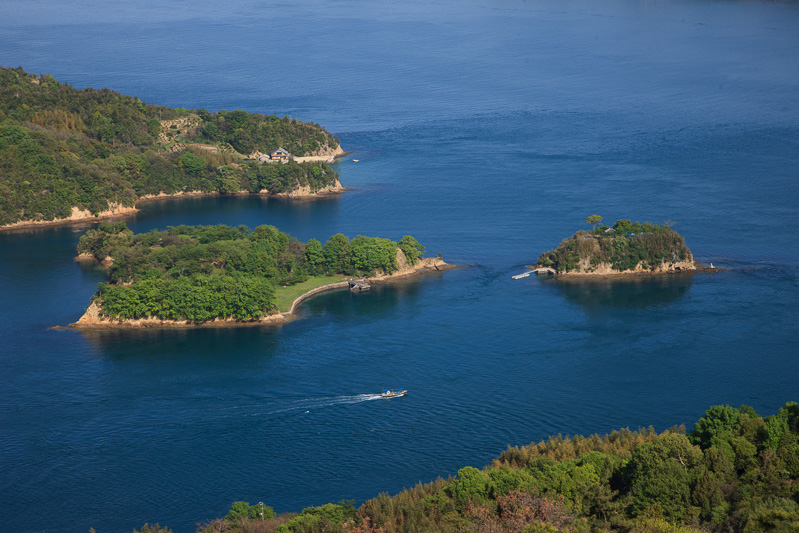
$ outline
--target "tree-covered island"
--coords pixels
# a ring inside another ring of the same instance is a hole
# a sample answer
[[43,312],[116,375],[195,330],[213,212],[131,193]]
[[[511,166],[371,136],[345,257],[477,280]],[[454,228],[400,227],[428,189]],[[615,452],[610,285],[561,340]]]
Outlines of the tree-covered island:
[[[134,212],[136,200],[173,195],[210,193],[227,194],[252,193],[292,196],[304,196],[343,191],[337,174],[325,161],[343,153],[338,139],[320,126],[287,117],[249,113],[241,110],[213,112],[152,105],[107,89],[77,89],[48,75],[38,76],[17,68],[0,68],[0,229],[22,225],[86,219]],[[269,156],[281,147],[292,156],[281,164]]]
[[308,293],[347,285],[346,278],[355,276],[376,279],[410,274],[428,269],[440,270],[448,266],[439,258],[424,258],[425,248],[408,234],[397,242],[384,238],[357,236],[351,240],[343,234],[332,235],[323,246],[316,238],[303,243],[272,226],[260,226],[252,230],[244,226],[180,226],[134,235],[123,222],[104,222],[81,237],[77,249],[80,259],[101,261],[108,269],[109,283],[101,283],[88,310],[74,326],[79,328],[116,327],[186,326],[210,324],[241,324],[285,321],[292,311],[295,303]]
[[648,222],[642,224],[625,219],[616,221],[613,226],[602,225],[602,216],[592,215],[585,222],[592,225],[591,231],[581,230],[565,240],[555,249],[541,254],[533,268],[549,268],[559,275],[596,275],[681,272],[693,271],[697,269],[691,251],[685,244],[684,238],[671,228],[671,224],[656,225]]

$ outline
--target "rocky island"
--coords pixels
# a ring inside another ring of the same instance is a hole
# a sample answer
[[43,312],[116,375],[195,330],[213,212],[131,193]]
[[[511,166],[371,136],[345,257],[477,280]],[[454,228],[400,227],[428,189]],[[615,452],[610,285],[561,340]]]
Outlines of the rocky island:
[[691,251],[685,244],[684,238],[671,228],[671,224],[656,225],[648,222],[642,224],[628,219],[619,220],[612,226],[601,225],[602,216],[592,215],[585,221],[593,226],[591,231],[579,231],[565,240],[555,249],[541,254],[532,269],[547,269],[559,276],[602,276],[640,274],[655,274],[697,271]]
[[245,226],[181,226],[134,235],[123,222],[101,224],[80,238],[77,260],[99,261],[108,269],[109,283],[101,283],[87,311],[72,327],[82,329],[115,328],[221,326],[286,322],[291,319],[299,302],[322,291],[346,287],[349,279],[355,277],[370,281],[383,281],[426,271],[452,268],[439,257],[424,259],[425,247],[408,234],[397,243],[389,239],[360,236],[350,239],[342,234],[333,235],[323,246],[316,238],[303,243],[271,226],[260,226],[251,231]]
[[39,76],[17,69],[0,67],[0,159],[3,163],[3,178],[0,182],[0,230],[122,216],[136,212],[136,202],[180,196],[215,194],[256,194],[295,198],[337,193],[344,190],[330,162],[344,154],[339,139],[317,124],[303,122],[286,116],[266,115],[237,110],[212,112],[145,104],[139,99],[106,89],[77,89],[48,75]]

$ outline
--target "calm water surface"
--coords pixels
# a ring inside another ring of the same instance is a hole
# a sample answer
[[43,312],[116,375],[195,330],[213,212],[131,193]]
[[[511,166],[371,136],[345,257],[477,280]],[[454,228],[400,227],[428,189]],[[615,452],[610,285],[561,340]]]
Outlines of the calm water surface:
[[[135,232],[179,224],[273,224],[301,239],[325,239],[337,232],[398,238],[412,233],[434,254],[468,267],[377,289],[368,294],[328,293],[303,304],[302,319],[282,327],[114,332],[50,330],[78,319],[104,273],[71,260],[85,225],[0,233],[0,465],[0,516],[8,531],[129,531],[149,520],[191,533],[195,523],[223,515],[234,500],[263,501],[280,512],[351,498],[362,500],[489,462],[505,448],[558,434],[603,433],[622,427],[692,423],[712,404],[749,404],[765,415],[799,396],[797,354],[799,290],[799,154],[799,6],[760,2],[552,2],[542,1],[393,2],[390,6],[359,1],[239,2],[222,8],[211,0],[116,4],[85,0],[63,4],[13,0],[0,8],[0,64],[53,75],[78,87],[109,87],[159,105],[283,113],[327,126],[353,154],[337,164],[348,194],[315,202],[206,198],[147,204],[127,222]],[[698,259],[729,269],[721,274],[592,283],[556,283],[512,276],[579,227],[592,212],[613,220],[674,221]],[[382,402],[373,394],[385,385],[407,387],[408,397]]]

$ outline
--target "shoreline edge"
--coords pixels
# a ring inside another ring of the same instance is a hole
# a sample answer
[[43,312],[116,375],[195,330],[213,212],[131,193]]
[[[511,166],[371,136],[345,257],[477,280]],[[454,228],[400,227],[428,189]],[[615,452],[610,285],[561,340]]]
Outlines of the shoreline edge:
[[[297,318],[296,309],[301,303],[310,298],[321,293],[348,287],[349,281],[342,281],[317,287],[299,296],[293,301],[289,311],[275,313],[265,316],[258,320],[246,322],[233,319],[215,319],[211,321],[200,323],[195,323],[184,320],[168,320],[148,317],[144,318],[123,320],[117,319],[109,319],[103,316],[99,305],[93,301],[81,317],[75,322],[68,325],[69,329],[84,330],[170,328],[223,327],[257,326],[274,324],[275,325],[284,324]],[[371,283],[387,283],[406,278],[422,275],[429,272],[449,270],[459,266],[446,263],[438,257],[432,258],[420,258],[415,265],[400,266],[399,270],[391,274],[368,277],[363,279]]]

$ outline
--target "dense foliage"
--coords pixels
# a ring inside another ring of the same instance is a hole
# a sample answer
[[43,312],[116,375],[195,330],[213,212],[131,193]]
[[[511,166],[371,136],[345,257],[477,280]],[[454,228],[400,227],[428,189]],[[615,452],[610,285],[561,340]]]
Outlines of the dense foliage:
[[[314,275],[372,275],[379,272],[391,274],[397,270],[398,243],[384,238],[357,236],[351,240],[342,234],[333,235],[323,246],[316,238],[303,243],[271,226],[260,226],[251,231],[245,226],[180,226],[135,235],[121,222],[100,224],[97,229],[89,230],[79,241],[78,252],[109,263],[109,283],[101,283],[96,298],[106,315],[123,319],[154,317],[170,320],[186,320],[199,323],[217,319],[234,318],[241,321],[256,320],[275,310],[275,287],[299,283]],[[401,241],[412,256],[418,258],[424,249],[412,236],[405,236]]]
[[625,429],[603,436],[563,438],[558,436],[537,444],[509,448],[485,470],[464,466],[455,478],[417,485],[396,495],[380,494],[356,510],[345,502],[304,509],[302,513],[282,515],[270,520],[217,520],[200,529],[204,532],[220,531],[337,532],[559,532],[617,531],[664,533],[799,531],[799,403],[789,402],[776,414],[762,419],[751,407],[712,406],[686,436],[684,425],[657,434],[652,428],[635,431]]
[[210,114],[201,109],[198,113],[205,123],[193,133],[192,139],[202,142],[208,141],[229,144],[240,153],[249,154],[257,150],[268,153],[279,147],[283,147],[292,154],[301,155],[311,154],[337,147],[339,140],[316,124],[310,124],[286,117],[281,118],[275,115],[252,114],[241,110],[229,111],[223,110],[215,114]]
[[[625,219],[617,221],[613,227],[604,226],[596,227],[591,231],[579,231],[574,235],[566,239],[554,250],[542,253],[537,260],[537,265],[554,268],[558,273],[574,271],[592,272],[602,265],[609,265],[616,271],[635,270],[638,266],[643,270],[653,270],[670,264],[693,260],[693,256],[685,244],[683,237],[666,225],[642,224]],[[602,218],[597,215],[592,215],[586,222],[596,225]]]
[[[0,226],[23,220],[52,220],[70,216],[74,207],[96,214],[109,209],[110,205],[132,206],[140,196],[187,191],[234,193],[239,191],[281,193],[307,186],[314,191],[335,183],[338,175],[325,163],[258,164],[229,149],[229,143],[248,154],[256,149],[268,153],[282,145],[298,156],[338,147],[338,140],[319,126],[290,119],[238,111],[211,113],[201,110],[195,114],[183,109],[151,105],[110,90],[76,89],[47,75],[39,77],[20,69],[0,68]],[[163,123],[184,120],[189,129],[165,129]],[[204,142],[205,146],[193,144],[189,141]]]
[[399,242],[398,246],[402,250],[408,261],[412,265],[416,264],[419,258],[423,256],[426,251],[426,248],[416,241],[416,239],[409,235],[405,235]]

